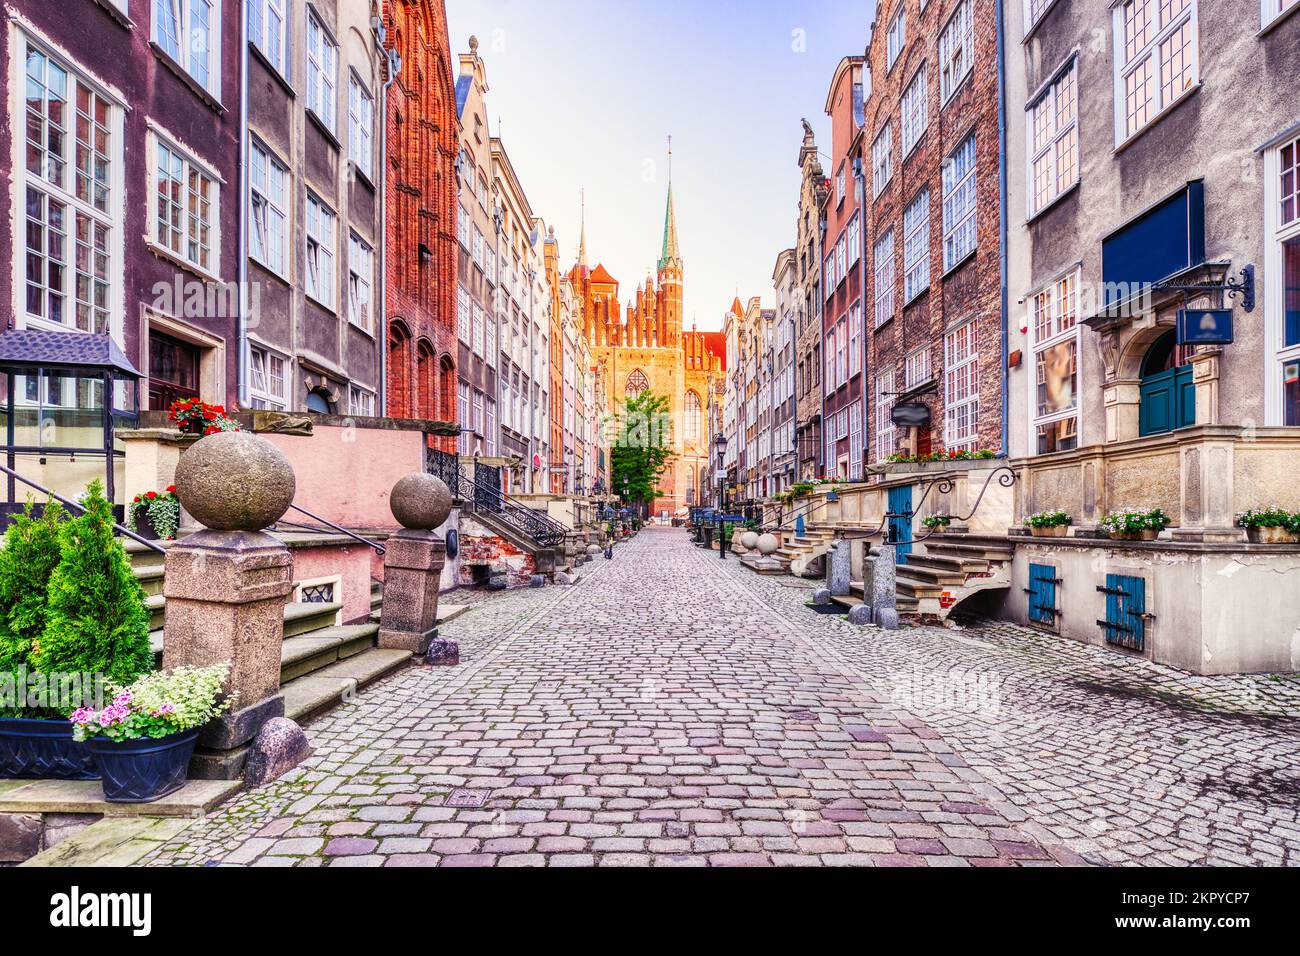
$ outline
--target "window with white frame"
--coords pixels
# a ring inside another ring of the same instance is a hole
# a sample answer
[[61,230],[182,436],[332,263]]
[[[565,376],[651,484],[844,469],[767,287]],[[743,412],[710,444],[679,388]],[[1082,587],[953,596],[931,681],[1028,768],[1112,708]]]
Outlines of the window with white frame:
[[847,276],[847,243],[845,235],[842,234],[835,247],[836,263],[836,267],[839,281],[843,281]]
[[62,62],[25,37],[25,84],[14,91],[13,115],[24,117],[11,125],[22,137],[23,166],[14,172],[24,201],[23,250],[14,252],[26,287],[24,308],[28,318],[91,332],[108,332],[115,298],[121,291],[121,263],[114,261],[112,234],[120,218],[120,198],[113,185],[122,174],[121,110],[70,65]]
[[485,247],[483,233],[475,226],[473,230],[472,249],[472,260],[478,265],[481,270],[484,266],[484,249]]
[[359,170],[369,178],[372,174],[374,107],[374,99],[354,71],[349,70],[349,136],[348,149],[349,157]]
[[906,158],[919,141],[928,126],[927,77],[927,66],[923,64],[904,91],[901,101],[902,156]]
[[904,238],[904,305],[929,287],[930,245],[930,213],[928,188],[923,188],[904,210],[903,222]]
[[336,303],[335,296],[334,261],[335,257],[337,217],[335,213],[313,194],[308,192],[306,206],[306,293],[322,305],[333,309]]
[[900,3],[899,8],[889,25],[887,37],[887,57],[886,70],[891,69],[904,47],[906,42],[905,29],[905,7]]
[[1300,427],[1300,136],[1265,152],[1267,231],[1266,255],[1269,271],[1280,277],[1280,282],[1271,283],[1265,294],[1266,324],[1268,348],[1278,361],[1270,370],[1266,391],[1268,423]]
[[277,275],[286,276],[286,262],[288,191],[289,170],[258,140],[250,140],[249,201],[251,216],[250,256]]
[[1077,57],[1072,56],[1067,67],[1028,108],[1029,191],[1028,208],[1031,218],[1079,181],[1079,145],[1077,121]]
[[836,365],[837,369],[837,385],[843,386],[848,380],[848,361],[849,349],[848,322],[846,317],[841,318],[837,326],[838,331],[836,336],[837,348]]
[[973,37],[970,0],[962,0],[957,7],[940,34],[938,45],[941,105],[946,104],[973,68]]
[[348,415],[358,417],[375,417],[375,393],[355,384],[350,384],[348,395]]
[[337,100],[336,91],[338,68],[338,47],[314,12],[309,12],[307,26],[307,106],[330,132],[337,132]]
[[288,409],[288,396],[287,391],[288,379],[286,374],[287,364],[286,359],[275,353],[257,346],[250,345],[249,355],[250,359],[249,372],[250,398],[253,409],[284,411]]
[[457,222],[457,230],[458,240],[463,248],[469,251],[471,242],[469,233],[470,223],[469,213],[463,205],[459,207],[459,212]]
[[487,456],[491,457],[496,454],[496,401],[491,398],[485,398],[484,403],[485,418],[484,425],[485,430],[484,437],[484,445]]
[[1034,366],[1033,392],[1031,399],[1033,442],[1037,455],[1073,449],[1078,444],[1079,390],[1078,271],[1060,278],[1029,298],[1029,320]]
[[850,307],[849,316],[848,375],[852,376],[858,374],[860,370],[863,341],[863,327],[862,304],[859,300]]
[[894,286],[895,282],[894,239],[893,229],[891,227],[873,246],[875,309],[874,327],[879,328],[894,317]]
[[842,203],[845,197],[846,191],[846,176],[845,167],[842,162],[836,174],[836,198],[837,204]]
[[1056,0],[1024,0],[1024,30],[1026,34],[1032,29]]
[[945,361],[944,370],[945,404],[944,445],[947,451],[974,450],[978,439],[978,352],[975,321],[970,321],[945,335]]
[[932,372],[929,347],[925,347],[906,356],[904,366],[904,391],[920,387],[930,381],[932,377]]
[[458,453],[463,456],[468,455],[472,452],[471,438],[473,429],[473,418],[470,388],[467,382],[459,381],[457,385],[457,420],[461,427],[461,432],[458,439]]
[[877,372],[875,389],[876,435],[875,462],[883,461],[896,452],[896,431],[892,421],[892,413],[897,385],[897,369]]
[[458,286],[457,299],[457,315],[459,340],[468,346],[472,345],[473,338],[472,325],[472,310],[470,297],[468,291],[462,286]]
[[368,332],[372,329],[371,295],[374,267],[374,256],[372,247],[354,232],[349,232],[349,252],[348,257],[349,279],[349,320],[356,325]]
[[248,30],[250,40],[274,68],[283,75],[288,76],[287,35],[285,6],[286,0],[247,0]]
[[851,267],[857,263],[860,257],[861,243],[861,223],[860,214],[855,212],[848,225],[846,233],[847,259],[847,266]]
[[976,229],[976,143],[973,132],[943,165],[942,177],[943,189],[943,236],[944,272],[951,270],[975,250],[977,238]]
[[170,253],[205,271],[213,271],[215,266],[214,250],[218,245],[216,240],[218,185],[207,169],[155,132],[154,185],[155,204],[152,240]]
[[1113,9],[1115,60],[1116,145],[1121,144],[1144,128],[1199,81],[1197,0],[1128,0]]
[[486,322],[486,315],[480,306],[476,304],[473,307],[473,334],[472,351],[480,357],[484,357],[484,334]]
[[838,284],[838,279],[835,273],[835,259],[833,248],[826,258],[825,263],[825,270],[824,285],[826,298],[829,298],[834,292]]
[[860,480],[862,476],[863,424],[863,400],[857,400],[849,408],[849,421],[848,430],[850,461],[850,472],[849,476],[851,480]]
[[1261,0],[1261,26],[1268,26],[1284,14],[1300,7],[1300,0]]
[[827,332],[825,350],[825,374],[824,378],[826,395],[832,394],[838,386],[837,378],[835,370],[836,342],[837,327],[833,327]]
[[892,176],[893,167],[892,158],[892,127],[887,120],[884,128],[880,131],[872,145],[873,197],[878,196],[885,187]]
[[153,15],[151,23],[151,40],[197,82],[199,86],[215,97],[220,94],[220,10],[214,0],[153,0]]

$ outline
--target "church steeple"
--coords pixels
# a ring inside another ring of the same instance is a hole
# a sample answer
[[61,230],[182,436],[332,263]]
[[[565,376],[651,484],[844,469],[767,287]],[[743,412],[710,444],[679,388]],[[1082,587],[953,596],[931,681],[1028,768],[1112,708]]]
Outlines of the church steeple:
[[578,255],[578,265],[583,268],[587,268],[587,256],[585,236],[585,188],[581,192],[581,212],[580,243]]
[[668,189],[662,250],[658,266],[661,271],[671,265],[680,271],[682,265],[678,243],[672,187],[672,153],[671,136],[668,136]]

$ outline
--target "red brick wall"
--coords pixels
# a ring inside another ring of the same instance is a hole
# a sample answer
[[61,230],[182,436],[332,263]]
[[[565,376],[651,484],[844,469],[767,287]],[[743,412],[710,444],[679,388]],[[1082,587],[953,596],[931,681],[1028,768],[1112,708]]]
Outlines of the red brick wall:
[[[389,416],[455,420],[456,341],[457,181],[454,167],[458,144],[453,78],[444,5],[432,0],[384,0],[388,47],[400,53],[402,68],[389,90],[386,123],[387,147],[386,310],[390,323],[387,410]],[[420,352],[426,353],[427,373],[422,379],[417,364]],[[445,450],[454,450],[455,439],[438,439]]]
[[[970,0],[974,42],[974,68],[942,109],[937,59],[939,35],[958,5],[958,0],[930,0],[919,13],[919,0],[900,0],[906,7],[906,46],[891,70],[886,71],[887,31],[899,3],[882,4],[868,52],[874,89],[867,102],[862,150],[870,198],[871,145],[886,121],[892,125],[895,170],[887,187],[869,205],[865,309],[868,346],[868,461],[880,460],[875,448],[875,374],[897,367],[901,391],[904,357],[927,346],[936,387],[904,400],[924,402],[931,409],[930,444],[933,451],[944,449],[944,333],[967,317],[974,317],[979,358],[978,448],[1000,450],[1004,375],[1001,341],[1000,214],[996,0]],[[976,189],[977,245],[974,256],[943,276],[942,165],[973,130],[976,137]],[[904,306],[903,210],[927,184],[930,196],[930,288]],[[895,318],[874,332],[874,242],[892,226],[895,238]],[[906,160],[902,158],[901,97],[923,62],[927,70],[928,127]]]

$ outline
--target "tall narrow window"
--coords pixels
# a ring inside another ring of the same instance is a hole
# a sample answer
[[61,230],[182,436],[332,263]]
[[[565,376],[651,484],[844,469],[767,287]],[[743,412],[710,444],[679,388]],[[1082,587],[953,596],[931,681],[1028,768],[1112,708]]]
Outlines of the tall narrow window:
[[250,142],[250,163],[249,178],[251,221],[250,255],[277,275],[287,276],[286,267],[288,180],[288,171],[266,147],[256,140]]
[[978,439],[978,350],[976,338],[976,322],[970,321],[945,336],[944,392],[945,396],[944,429],[944,446],[949,451],[974,450]]
[[687,391],[685,401],[685,437],[687,441],[700,442],[702,433],[702,404],[699,395],[693,391]]
[[884,127],[877,136],[872,147],[873,185],[873,196],[878,196],[888,183],[892,176],[893,167],[892,156],[892,127],[887,121]]
[[1079,349],[1078,316],[1078,272],[1063,277],[1031,296],[1029,302],[1034,369],[1033,416],[1034,442],[1038,455],[1077,448],[1079,403],[1078,356]]
[[1199,81],[1197,0],[1128,0],[1114,8],[1116,116],[1116,144],[1123,143],[1142,129]]
[[875,392],[876,430],[876,438],[875,461],[880,462],[885,460],[896,452],[896,434],[892,419],[892,413],[897,387],[897,369],[877,372]]
[[286,365],[285,359],[277,354],[256,346],[250,346],[249,355],[250,390],[251,404],[254,409],[285,411],[288,407]]
[[1077,121],[1077,59],[1072,58],[1068,67],[1028,109],[1028,139],[1030,174],[1028,203],[1030,217],[1042,210],[1076,183],[1079,178],[1079,147]]
[[1268,26],[1273,22],[1281,18],[1283,14],[1300,7],[1300,0],[1261,0],[1261,26]]
[[367,243],[354,233],[349,232],[349,320],[369,333],[372,329],[371,306],[371,290],[373,279],[373,250]]
[[151,41],[195,80],[199,86],[215,97],[219,95],[220,29],[216,22],[218,9],[212,0],[153,0],[153,9]]
[[306,293],[324,306],[333,309],[336,301],[335,297],[334,260],[335,256],[337,215],[312,194],[307,194],[306,250]]
[[360,171],[369,178],[373,175],[372,171],[374,107],[374,99],[353,71],[349,71],[349,140],[348,145],[349,157]]
[[928,125],[927,76],[927,68],[924,64],[918,71],[904,92],[901,103],[902,154],[905,159],[917,144]]
[[863,331],[862,302],[858,301],[850,307],[849,318],[848,373],[850,377],[859,373],[862,359]]
[[875,328],[879,328],[893,318],[895,305],[894,298],[895,271],[894,254],[894,234],[891,227],[873,246],[875,301]]
[[904,305],[929,287],[930,252],[930,220],[929,189],[921,190],[904,211]]
[[218,220],[216,208],[218,189],[217,183],[197,162],[161,137],[156,135],[155,160],[155,207],[153,240],[169,252],[206,271],[214,270],[214,234]]
[[904,47],[906,42],[905,27],[905,10],[901,4],[889,26],[887,37],[887,57],[886,70],[891,69]]
[[[1286,142],[1264,154],[1268,179],[1265,195],[1276,197],[1276,204],[1270,201],[1268,219],[1268,261],[1280,279],[1271,291],[1266,290],[1266,317],[1267,341],[1279,364],[1273,365],[1266,387],[1270,424],[1300,426],[1300,137]],[[1282,413],[1278,418],[1276,394],[1280,384]]]
[[307,106],[329,131],[335,132],[337,128],[337,115],[336,94],[338,49],[323,25],[314,13],[309,13],[307,28]]
[[288,76],[287,39],[285,8],[285,0],[247,0],[248,28],[249,38],[274,69],[283,75]]
[[973,36],[970,9],[970,0],[961,0],[940,35],[938,46],[941,104],[946,104],[973,68]]
[[977,237],[976,228],[976,141],[972,133],[943,166],[942,178],[944,194],[943,201],[943,229],[944,272],[951,270],[975,250]]

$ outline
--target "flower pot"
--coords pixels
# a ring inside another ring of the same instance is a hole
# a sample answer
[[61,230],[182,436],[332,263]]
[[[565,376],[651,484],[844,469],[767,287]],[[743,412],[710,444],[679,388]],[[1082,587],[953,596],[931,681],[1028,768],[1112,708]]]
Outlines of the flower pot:
[[1300,542],[1300,535],[1288,529],[1280,527],[1249,527],[1247,531],[1248,540],[1252,543],[1261,544],[1292,544]]
[[1040,527],[1034,526],[1030,526],[1030,532],[1032,537],[1067,537],[1070,526],[1064,525],[1058,525],[1056,526],[1046,526]]
[[178,423],[178,427],[182,434],[191,435],[198,435],[202,436],[207,426],[207,422],[200,418],[196,419],[187,419]]
[[150,541],[155,541],[160,540],[161,536],[155,527],[147,508],[141,508],[135,512],[134,520],[136,533],[141,537]]
[[93,780],[99,777],[89,745],[74,741],[72,724],[68,721],[13,718],[0,719],[0,778],[19,779],[48,778],[71,780]]
[[114,741],[100,737],[90,738],[89,745],[102,779],[105,798],[108,802],[129,803],[146,803],[154,801],[179,789],[185,784],[187,767],[193,754],[200,728],[158,739],[148,738],[123,741]]
[[1149,541],[1158,539],[1159,532],[1153,529],[1145,529],[1139,532],[1127,533],[1129,532],[1116,532],[1112,531],[1108,533],[1110,538],[1114,540],[1133,541]]

